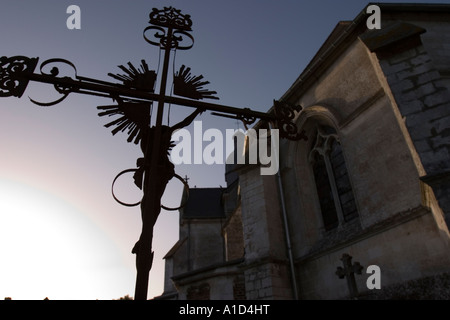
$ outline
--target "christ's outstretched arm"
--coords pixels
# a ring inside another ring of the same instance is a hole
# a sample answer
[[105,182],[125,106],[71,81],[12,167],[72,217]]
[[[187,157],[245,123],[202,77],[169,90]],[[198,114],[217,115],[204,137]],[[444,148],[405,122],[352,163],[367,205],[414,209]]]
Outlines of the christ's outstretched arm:
[[197,108],[193,113],[177,124],[171,127],[171,133],[172,133],[177,130],[185,127],[189,125],[195,118],[198,115],[205,111],[205,109],[201,108]]

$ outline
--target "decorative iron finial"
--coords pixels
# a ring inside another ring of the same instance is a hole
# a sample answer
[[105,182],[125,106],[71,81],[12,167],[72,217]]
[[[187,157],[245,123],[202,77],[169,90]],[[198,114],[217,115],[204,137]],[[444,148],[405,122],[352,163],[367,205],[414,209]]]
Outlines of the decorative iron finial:
[[[191,49],[194,43],[194,38],[188,32],[192,31],[191,27],[192,25],[192,20],[190,19],[190,15],[185,15],[181,14],[181,10],[176,9],[172,7],[164,7],[163,11],[154,8],[150,14],[150,20],[149,22],[151,25],[144,29],[144,38],[148,43],[168,50],[172,49],[185,50]],[[157,32],[148,36],[146,34],[149,30]]]
[[185,15],[181,14],[181,10],[176,9],[170,6],[171,7],[164,7],[164,9],[160,10],[156,8],[153,8],[150,14],[150,19],[149,23],[159,26],[164,27],[176,29],[186,31],[192,31],[191,27],[192,25],[192,20],[190,19],[190,15]]

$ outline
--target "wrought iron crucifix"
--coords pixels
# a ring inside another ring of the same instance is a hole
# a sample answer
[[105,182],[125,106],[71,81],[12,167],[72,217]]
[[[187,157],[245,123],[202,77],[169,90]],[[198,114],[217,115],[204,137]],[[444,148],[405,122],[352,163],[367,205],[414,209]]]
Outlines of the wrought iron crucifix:
[[[22,56],[0,57],[0,97],[21,97],[30,81],[52,84],[62,97],[55,101],[44,103],[29,99],[34,103],[41,106],[48,106],[60,103],[71,93],[77,93],[112,98],[117,104],[98,107],[100,116],[119,116],[104,126],[112,129],[113,134],[128,130],[128,141],[140,145],[144,156],[137,161],[137,169],[124,170],[114,179],[113,184],[120,175],[127,172],[134,172],[134,180],[136,185],[143,190],[142,200],[134,204],[126,204],[114,197],[120,203],[129,206],[141,205],[142,232],[132,252],[136,254],[136,265],[137,273],[135,293],[135,300],[147,299],[149,275],[153,260],[152,242],[154,226],[162,208],[170,210],[178,210],[161,205],[161,198],[169,181],[174,177],[179,179],[187,187],[187,181],[176,174],[174,167],[167,156],[172,146],[171,141],[172,132],[190,124],[196,116],[207,110],[212,111],[214,115],[238,119],[249,125],[258,119],[269,121],[279,130],[280,137],[295,140],[306,139],[303,132],[299,132],[293,121],[302,108],[280,101],[274,101],[273,112],[265,113],[252,110],[248,108],[239,108],[199,101],[203,99],[217,99],[214,92],[203,88],[210,82],[203,81],[203,76],[192,76],[189,68],[183,65],[175,74],[173,79],[174,89],[173,94],[179,97],[166,95],[170,56],[172,50],[189,50],[195,41],[191,34],[192,21],[189,16],[172,7],[165,7],[161,10],[154,8],[150,14],[150,25],[144,29],[144,37],[147,42],[160,48],[164,53],[159,92],[155,93],[155,86],[158,74],[149,68],[144,59],[138,68],[129,62],[127,66],[118,66],[125,74],[108,74],[122,83],[115,83],[84,77],[77,75],[75,66],[69,61],[62,59],[52,59],[44,61],[40,66],[40,73],[33,72],[38,64],[38,58],[30,58]],[[195,108],[194,112],[181,122],[171,127],[163,125],[164,108],[166,103]],[[57,64],[63,64],[75,69],[75,78],[60,76]],[[157,103],[156,124],[151,127],[152,104]]]
[[352,265],[352,257],[346,253],[342,255],[341,259],[344,267],[337,267],[335,274],[341,279],[346,278],[350,294],[350,298],[354,299],[358,297],[358,291],[355,276],[355,274],[361,274],[363,268],[359,262],[354,262]]

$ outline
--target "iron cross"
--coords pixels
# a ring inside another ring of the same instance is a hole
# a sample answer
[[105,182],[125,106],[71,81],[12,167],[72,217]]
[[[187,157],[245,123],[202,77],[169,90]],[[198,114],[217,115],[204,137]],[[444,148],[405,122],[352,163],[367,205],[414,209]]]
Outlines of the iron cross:
[[343,267],[337,267],[336,275],[341,279],[346,278],[350,294],[350,298],[356,298],[358,295],[358,291],[355,278],[355,274],[361,274],[363,268],[358,261],[352,264],[352,257],[347,254],[343,254],[342,258],[340,259],[343,263]]
[[[217,99],[215,91],[209,91],[203,87],[210,83],[203,80],[203,76],[191,76],[191,69],[183,65],[173,77],[174,96],[166,96],[170,55],[172,50],[188,50],[193,46],[192,23],[191,17],[172,7],[165,7],[161,10],[154,8],[150,14],[149,26],[144,29],[144,39],[152,45],[158,46],[164,53],[159,93],[155,93],[157,73],[149,68],[144,59],[138,68],[129,62],[126,66],[118,66],[125,73],[108,75],[122,83],[116,83],[79,76],[76,72],[76,68],[71,62],[64,59],[49,59],[40,64],[40,73],[34,72],[38,64],[38,58],[29,58],[24,56],[0,57],[0,97],[21,97],[30,81],[51,84],[62,97],[52,102],[41,102],[30,99],[33,103],[42,106],[48,106],[60,103],[71,93],[93,95],[113,99],[114,105],[99,106],[99,116],[119,117],[104,126],[112,129],[112,134],[127,131],[128,135],[127,141],[140,145],[144,156],[137,160],[137,168],[122,171],[113,182],[124,172],[134,172],[134,180],[136,185],[143,190],[143,197],[140,202],[129,206],[141,205],[142,229],[140,237],[132,251],[136,256],[136,265],[137,273],[135,295],[136,300],[147,300],[149,274],[153,259],[152,242],[154,226],[162,208],[161,199],[168,181],[175,176],[187,186],[187,181],[175,174],[174,165],[167,159],[171,146],[170,136],[174,130],[188,125],[199,114],[207,110],[212,111],[214,115],[241,120],[246,127],[259,119],[271,122],[275,128],[279,130],[280,137],[295,140],[306,139],[304,132],[298,132],[294,119],[301,110],[302,106],[294,106],[284,101],[274,101],[273,111],[267,113],[255,111],[248,108],[239,108],[200,101],[204,99]],[[165,103],[194,108],[194,112],[181,122],[171,127],[162,125]],[[75,78],[59,76],[59,63],[75,69]],[[157,104],[156,123],[150,128],[153,102]]]

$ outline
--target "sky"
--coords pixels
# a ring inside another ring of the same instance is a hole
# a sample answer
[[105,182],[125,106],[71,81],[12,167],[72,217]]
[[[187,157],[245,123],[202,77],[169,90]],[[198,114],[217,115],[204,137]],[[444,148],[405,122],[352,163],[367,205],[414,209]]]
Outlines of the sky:
[[[139,207],[129,208],[116,203],[111,194],[111,184],[115,176],[124,169],[134,168],[141,153],[138,146],[126,142],[126,135],[114,135],[104,126],[108,121],[97,116],[97,106],[112,104],[112,99],[73,94],[61,103],[51,107],[35,106],[28,98],[46,103],[59,97],[50,85],[30,83],[22,98],[0,98],[0,298],[9,297],[16,300],[41,299],[64,300],[117,299],[126,295],[134,296],[135,275],[135,256],[130,252],[140,235],[141,225]],[[77,75],[115,82],[107,73],[121,73],[117,66],[131,62],[137,66],[144,58],[151,69],[157,70],[160,59],[159,49],[145,42],[142,31],[147,27],[151,9],[172,6],[192,16],[194,48],[171,55],[171,67],[190,66],[194,75],[202,74],[210,83],[208,89],[215,90],[220,100],[215,102],[236,107],[267,111],[272,105],[272,101],[281,97],[304,69],[339,21],[354,19],[367,5],[366,1],[229,0],[225,1],[189,0],[164,1],[86,0],[2,0],[0,6],[0,57],[21,55],[40,58],[40,63],[51,58],[66,58],[77,67]],[[164,256],[178,240],[178,213],[163,210],[155,227],[154,244],[155,256],[149,284],[149,298],[163,294]],[[183,164],[176,167],[177,175],[188,176],[190,187],[225,187],[224,165]],[[122,176],[115,191],[122,201],[137,202],[142,195],[129,176]],[[235,120],[215,117],[205,112],[197,120],[202,121],[203,130],[214,128],[222,130],[243,128]],[[163,198],[163,205],[177,207],[183,187],[175,180],[170,182]],[[164,124],[173,125],[194,110],[178,106],[165,107]],[[81,10],[81,29],[68,30],[66,22],[70,15],[66,11],[70,5],[78,5]],[[448,3],[448,1],[397,1],[392,2]],[[67,77],[75,75],[67,69]]]

